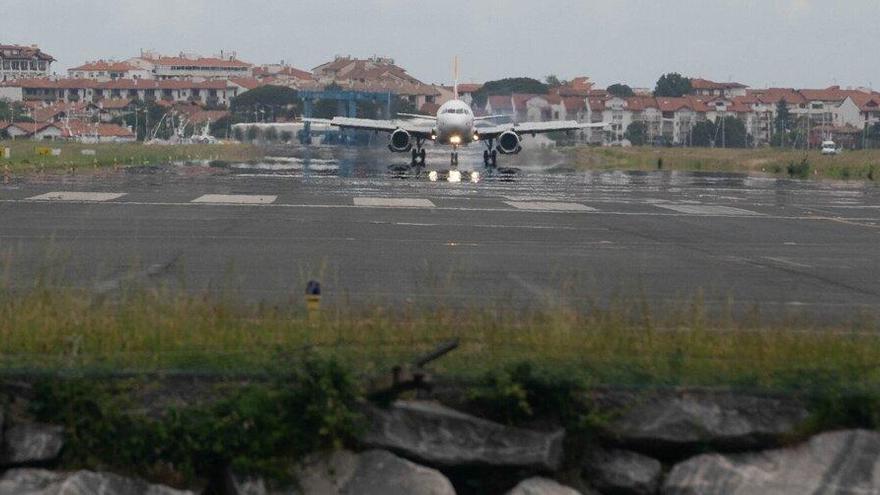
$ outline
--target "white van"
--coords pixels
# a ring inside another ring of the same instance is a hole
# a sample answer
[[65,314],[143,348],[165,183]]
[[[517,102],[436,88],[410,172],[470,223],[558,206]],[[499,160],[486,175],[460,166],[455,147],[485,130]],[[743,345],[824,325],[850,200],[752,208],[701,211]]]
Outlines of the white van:
[[821,155],[836,155],[840,154],[840,150],[837,146],[834,141],[823,141],[821,145]]

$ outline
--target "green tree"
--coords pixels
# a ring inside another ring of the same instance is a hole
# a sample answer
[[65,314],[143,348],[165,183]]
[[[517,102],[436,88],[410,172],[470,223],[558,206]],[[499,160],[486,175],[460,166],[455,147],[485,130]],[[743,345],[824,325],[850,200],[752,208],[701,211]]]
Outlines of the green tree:
[[561,80],[555,75],[551,74],[551,75],[546,76],[545,81],[546,85],[550,88],[556,88],[568,85],[568,81]]
[[339,104],[336,100],[330,99],[320,99],[313,106],[313,117],[329,119],[339,115]]
[[608,93],[614,96],[623,98],[630,97],[634,96],[634,92],[631,87],[625,84],[618,83],[610,85],[607,89]]
[[268,120],[273,116],[278,117],[294,118],[301,113],[301,101],[297,91],[289,87],[266,85],[248,91],[233,99],[229,107],[235,122],[246,122],[253,121],[258,112],[265,112]]
[[473,95],[476,106],[484,106],[489,96],[498,95],[509,95],[513,93],[546,94],[549,89],[548,85],[532,78],[521,77],[509,78],[487,82]]
[[233,138],[237,141],[241,142],[244,141],[245,136],[244,132],[240,126],[233,128]]
[[278,133],[276,128],[272,126],[268,126],[263,132],[263,139],[268,142],[274,142],[278,140]]
[[657,81],[654,92],[654,97],[679,97],[691,93],[692,89],[691,80],[675,72],[662,75]]
[[787,135],[791,128],[792,121],[790,112],[787,104],[783,98],[776,105],[775,132],[773,143],[776,146],[786,146],[787,140]]
[[716,137],[715,142],[716,146],[735,147],[741,148],[749,145],[749,138],[744,122],[738,118],[733,116],[727,116],[721,122],[716,124]]
[[409,101],[406,97],[397,96],[392,99],[391,106],[391,115],[395,115],[398,113],[416,113],[417,111],[414,104]]
[[260,133],[259,129],[255,125],[247,126],[246,135],[246,139],[248,142],[252,142],[256,140]]
[[625,132],[625,137],[634,145],[641,146],[647,143],[647,125],[643,122],[636,121],[629,124]]
[[691,144],[694,146],[700,146],[707,147],[712,146],[715,139],[716,131],[716,125],[711,121],[707,120],[696,123],[691,130]]
[[209,131],[212,136],[219,138],[224,139],[229,137],[229,129],[233,120],[229,114],[215,121],[211,122]]

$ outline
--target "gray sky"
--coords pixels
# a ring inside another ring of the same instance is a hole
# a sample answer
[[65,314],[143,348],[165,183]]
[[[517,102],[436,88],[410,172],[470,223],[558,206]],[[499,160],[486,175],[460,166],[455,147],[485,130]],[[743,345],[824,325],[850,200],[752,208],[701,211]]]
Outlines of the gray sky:
[[460,55],[463,81],[474,83],[518,74],[538,78],[554,73],[564,78],[587,74],[602,86],[620,81],[651,88],[659,75],[670,71],[722,81],[735,80],[757,87],[769,85],[807,87],[880,85],[880,58],[878,54],[880,1],[876,0],[649,0],[552,0],[548,2],[519,0],[344,0],[0,0],[0,43],[37,44],[58,59],[57,72],[91,59],[131,57],[142,48],[173,54],[186,50],[207,55],[235,49],[242,59],[255,63],[286,61],[307,70],[339,54],[389,56],[424,82],[450,82],[452,56]]

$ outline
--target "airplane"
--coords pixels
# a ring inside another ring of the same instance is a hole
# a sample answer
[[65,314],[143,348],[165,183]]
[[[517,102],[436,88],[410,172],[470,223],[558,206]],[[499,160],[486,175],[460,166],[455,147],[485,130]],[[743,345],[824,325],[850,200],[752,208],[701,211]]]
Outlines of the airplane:
[[336,117],[329,121],[330,125],[344,129],[364,130],[390,133],[388,148],[391,152],[400,153],[411,152],[411,167],[418,169],[425,166],[426,153],[424,145],[427,141],[439,144],[452,146],[451,165],[454,169],[458,164],[458,148],[482,141],[486,148],[483,154],[484,166],[489,170],[497,168],[497,155],[516,155],[522,150],[521,142],[524,135],[553,132],[568,132],[589,128],[605,128],[607,123],[595,123],[585,124],[572,121],[528,122],[480,126],[476,123],[506,117],[499,115],[475,117],[471,107],[458,96],[457,58],[455,64],[455,80],[453,88],[453,99],[443,104],[438,110],[436,116],[401,113],[397,116],[416,120],[399,121]]

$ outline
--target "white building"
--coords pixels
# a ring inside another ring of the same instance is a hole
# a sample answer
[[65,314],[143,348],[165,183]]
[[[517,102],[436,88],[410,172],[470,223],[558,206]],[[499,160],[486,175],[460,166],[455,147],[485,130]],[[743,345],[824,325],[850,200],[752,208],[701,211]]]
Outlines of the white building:
[[102,81],[106,81],[118,79],[152,79],[153,76],[150,70],[138,67],[127,62],[111,61],[100,60],[86,63],[80,66],[69,69],[68,74],[69,78],[82,79],[93,79]]
[[0,81],[23,78],[44,77],[49,75],[51,70],[51,65],[55,60],[53,57],[43,52],[35,45],[28,46],[10,45],[0,45]]
[[226,79],[234,77],[245,78],[250,78],[254,76],[254,65],[237,59],[235,53],[228,54],[222,53],[215,57],[203,57],[198,55],[182,53],[174,57],[160,55],[154,52],[144,51],[140,56],[129,59],[124,62],[149,73],[151,79],[167,80],[172,79]]

